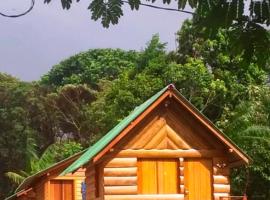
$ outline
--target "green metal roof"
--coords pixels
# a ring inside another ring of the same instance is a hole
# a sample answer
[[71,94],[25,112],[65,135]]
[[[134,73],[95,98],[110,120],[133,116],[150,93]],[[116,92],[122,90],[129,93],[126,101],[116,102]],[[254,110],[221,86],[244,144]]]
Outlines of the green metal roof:
[[170,86],[171,85],[168,85],[145,102],[139,106],[135,108],[131,114],[125,118],[117,125],[112,129],[104,136],[97,142],[92,146],[88,148],[88,149],[84,154],[60,174],[62,175],[66,175],[64,174],[70,173],[74,171],[85,164],[89,161],[104,148],[123,130],[133,121],[144,111],[162,95]]

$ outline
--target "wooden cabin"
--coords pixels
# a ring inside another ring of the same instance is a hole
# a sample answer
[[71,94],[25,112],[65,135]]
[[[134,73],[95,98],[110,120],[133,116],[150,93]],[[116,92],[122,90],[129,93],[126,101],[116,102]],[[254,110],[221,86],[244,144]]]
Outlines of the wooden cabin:
[[15,194],[7,198],[6,200],[16,199],[19,200],[82,200],[81,186],[85,179],[85,169],[79,168],[72,173],[66,174],[62,176],[60,173],[76,159],[83,153],[81,152],[48,168],[44,170],[39,172],[36,174],[25,179],[22,183],[16,190]]
[[72,173],[81,167],[86,167],[87,200],[146,200],[150,199],[157,200],[220,200],[224,197],[229,197],[231,188],[230,183],[229,176],[231,168],[249,164],[250,158],[243,152],[227,137],[219,130],[178,92],[173,85],[169,85],[138,107],[126,118],[122,121],[107,134],[91,147],[63,172],[62,175]]

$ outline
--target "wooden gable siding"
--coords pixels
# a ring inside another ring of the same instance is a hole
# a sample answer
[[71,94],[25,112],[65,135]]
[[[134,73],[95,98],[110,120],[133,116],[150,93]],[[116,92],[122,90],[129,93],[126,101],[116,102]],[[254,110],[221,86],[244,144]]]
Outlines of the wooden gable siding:
[[218,149],[223,150],[225,149],[224,145],[216,138],[210,134],[209,134],[207,130],[199,124],[195,122],[197,121],[189,113],[175,105],[172,100],[169,107],[165,107],[164,103],[168,103],[168,100],[166,99],[163,104],[157,107],[155,111],[151,114],[139,124],[117,144],[112,149],[180,149],[184,150],[191,149],[203,150],[210,149]]

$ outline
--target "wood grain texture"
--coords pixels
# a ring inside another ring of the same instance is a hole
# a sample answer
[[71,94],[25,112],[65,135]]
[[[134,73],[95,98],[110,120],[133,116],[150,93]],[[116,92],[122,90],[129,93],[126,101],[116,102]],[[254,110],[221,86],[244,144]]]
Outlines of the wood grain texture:
[[57,200],[64,200],[62,199],[69,200],[73,200],[74,198],[73,181],[67,180],[51,180],[50,183],[50,199]]
[[137,186],[104,186],[104,191],[105,195],[124,195],[133,194],[137,194]]
[[179,160],[177,159],[139,159],[138,162],[138,166],[139,170],[138,175],[138,180],[139,188],[138,192],[141,194],[174,194],[178,193],[179,189],[179,177],[178,179]]
[[[147,129],[142,131],[143,132],[137,134],[141,137],[138,138],[138,137],[131,138],[131,140],[125,148],[126,149],[143,149],[152,139],[156,134],[158,132],[165,126],[166,122],[166,120],[162,117],[158,118],[151,126],[147,127]],[[130,145],[131,144],[133,145]]]
[[123,150],[118,152],[117,157],[126,158],[174,158],[180,158],[178,157],[187,158],[211,158],[215,156],[222,155],[223,155],[223,152],[219,150],[197,150],[193,149],[185,150],[172,150],[168,149],[160,150],[155,149],[151,150],[144,150],[146,149],[138,150],[131,150],[127,149],[129,150]]
[[188,200],[212,200],[212,181],[211,183],[212,175],[212,160],[204,159],[186,159],[184,165],[184,173],[185,189],[187,194]]
[[230,185],[220,184],[215,184],[213,185],[214,191],[214,193],[228,193],[229,195],[230,191]]
[[107,163],[105,167],[108,168],[116,168],[131,167],[136,167],[137,165],[137,159],[135,158],[114,158],[112,159]]
[[179,188],[178,169],[179,164],[177,159],[161,159],[157,162],[158,176],[158,193],[161,194],[176,194],[179,192]]
[[214,195],[214,200],[221,200],[220,196],[221,197],[227,197],[230,195],[227,193],[214,193],[213,197]]
[[158,177],[157,165],[156,161],[152,159],[139,159],[138,162],[138,193],[141,194],[157,194],[158,192],[158,184],[157,175]]
[[165,99],[167,98],[170,93],[170,91],[167,91],[163,94],[151,105],[128,126],[112,141],[100,152],[95,156],[93,160],[95,164],[105,153],[106,153],[113,147],[123,138],[135,127],[147,116]]
[[137,195],[107,195],[105,196],[105,200],[184,200],[184,195],[180,194],[167,194],[149,195],[144,195],[141,194]]
[[248,156],[243,153],[239,148],[224,137],[223,133],[219,131],[216,127],[212,125],[210,121],[203,116],[200,112],[195,109],[183,98],[173,93],[171,93],[171,94],[177,102],[178,103],[180,103],[188,113],[190,113],[193,117],[194,118],[200,122],[203,126],[204,127],[214,135],[221,141],[225,144],[232,149],[233,149],[237,156],[243,160],[242,165],[245,164],[249,164],[250,161]]
[[[156,132],[149,142],[142,148],[145,149],[154,149],[166,138],[167,134],[166,129],[167,131],[166,126],[164,126],[157,132]],[[141,142],[143,141],[138,141]]]
[[130,167],[122,168],[124,167],[118,168],[106,168],[108,167],[104,168],[104,177],[113,177],[118,176],[122,177],[129,176],[137,176],[137,167]]
[[124,186],[133,185],[137,185],[137,176],[132,176],[128,177],[104,177],[104,185],[107,186]]
[[214,184],[229,184],[229,180],[228,176],[219,175],[215,175],[213,176]]

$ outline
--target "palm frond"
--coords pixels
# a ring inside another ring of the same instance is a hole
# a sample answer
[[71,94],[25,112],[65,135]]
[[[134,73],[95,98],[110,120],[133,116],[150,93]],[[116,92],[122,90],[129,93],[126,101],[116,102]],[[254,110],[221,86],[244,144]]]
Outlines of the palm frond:
[[17,184],[20,184],[26,177],[17,173],[13,172],[9,172],[5,173],[5,175],[6,176],[13,182]]

